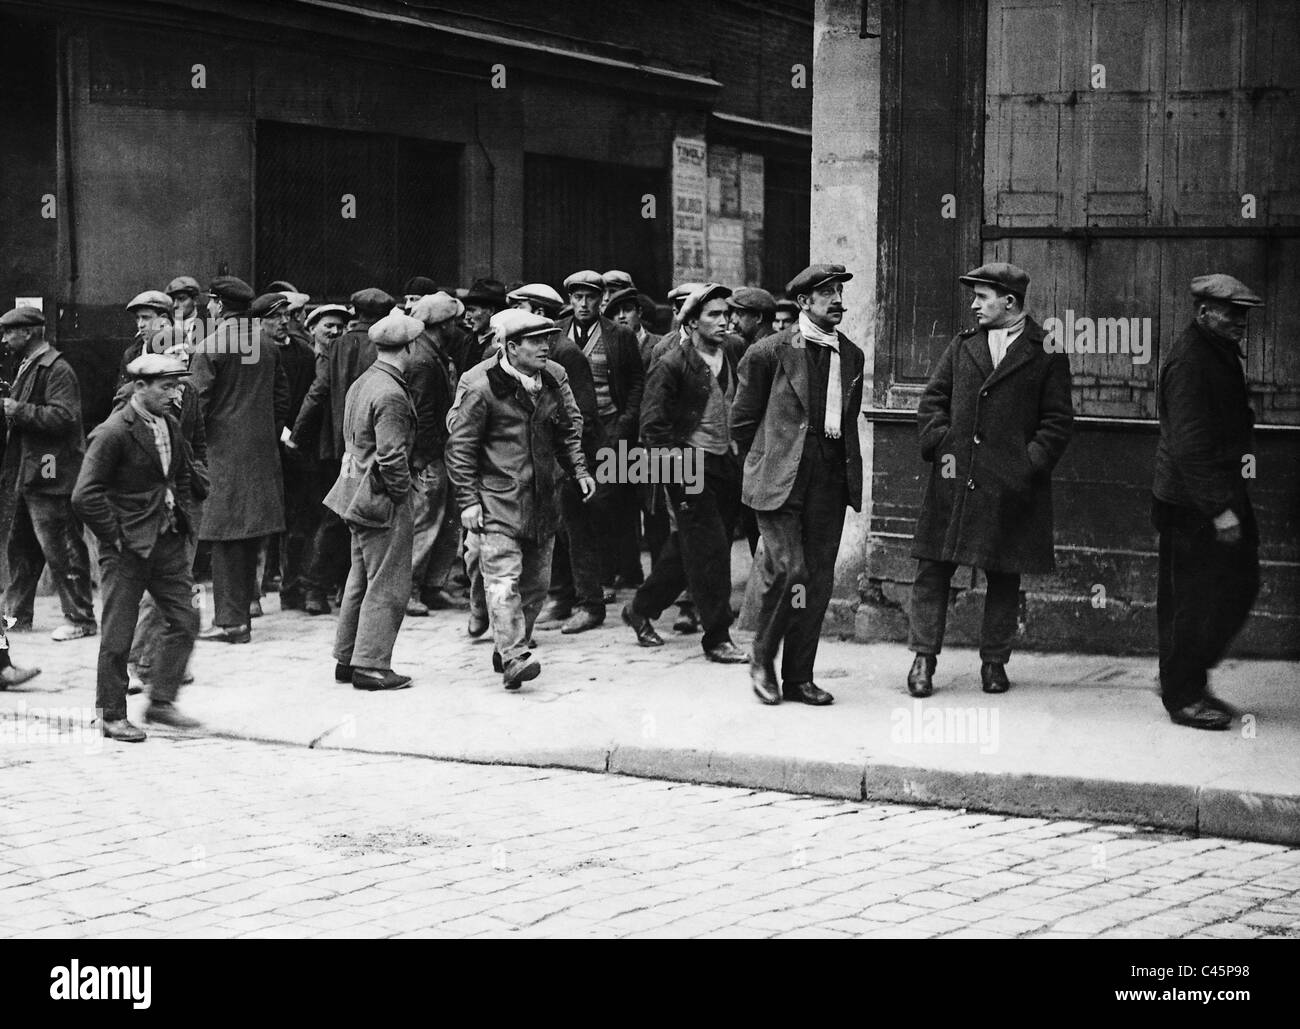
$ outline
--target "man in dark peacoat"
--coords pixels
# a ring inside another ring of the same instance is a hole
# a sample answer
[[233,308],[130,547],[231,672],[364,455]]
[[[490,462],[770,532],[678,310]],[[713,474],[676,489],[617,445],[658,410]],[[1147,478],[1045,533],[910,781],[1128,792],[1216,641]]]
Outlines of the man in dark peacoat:
[[179,425],[170,412],[186,367],[178,358],[146,353],[131,363],[128,370],[135,387],[128,401],[91,433],[89,447],[72,496],[73,507],[100,541],[100,567],[103,598],[103,631],[98,661],[96,703],[104,736],[125,742],[141,742],[146,734],[127,720],[127,665],[143,595],[147,590],[163,615],[164,627],[152,673],[147,720],[179,728],[194,728],[199,724],[173,707],[199,627],[199,614],[193,605],[190,536],[195,532],[187,505],[191,494],[191,458]]
[[1043,574],[1054,568],[1051,473],[1070,441],[1073,414],[1068,356],[1044,351],[1044,331],[1023,309],[1029,276],[1015,265],[991,262],[959,278],[974,290],[972,305],[980,328],[958,335],[941,355],[918,405],[918,426],[922,459],[932,464],[912,547],[918,566],[911,596],[909,647],[917,654],[907,680],[911,695],[925,697],[933,692],[932,676],[944,638],[951,577],[960,564],[983,570],[987,585],[980,643],[982,688],[989,693],[1004,693],[1010,686],[1005,670],[1016,632],[1021,574]]
[[31,307],[19,307],[0,317],[4,348],[21,358],[9,396],[2,399],[7,435],[0,485],[0,503],[7,511],[9,580],[4,607],[20,629],[31,629],[37,585],[47,562],[57,587],[66,624],[55,629],[51,637],[59,642],[96,634],[89,570],[89,557],[80,524],[69,503],[85,449],[78,378],[67,359],[45,339],[43,314]]
[[265,294],[245,308],[239,302],[227,302],[216,331],[201,342],[191,364],[191,380],[200,398],[208,444],[210,491],[198,537],[212,543],[214,625],[199,635],[199,639],[242,644],[250,641],[250,605],[259,596],[256,578],[259,546],[264,537],[284,530],[283,484],[278,441],[288,413],[288,385],[275,340],[286,333],[286,299],[283,294]]
[[[847,507],[861,510],[862,464],[857,426],[862,400],[864,358],[857,346],[836,328],[844,316],[843,283],[853,278],[842,265],[812,265],[790,281],[786,290],[798,300],[802,313],[795,327],[757,341],[746,352],[739,366],[740,385],[733,408],[733,432],[745,458],[742,501],[756,513],[765,553],[750,574],[762,577],[762,603],[750,661],[751,685],[762,703],[775,704],[785,699],[821,707],[833,702],[832,695],[815,684],[814,669],[822,625],[833,589],[835,564]],[[782,648],[782,682],[778,688],[774,658]]]
[[1153,490],[1153,520],[1159,532],[1159,572],[1157,612],[1161,697],[1172,722],[1201,729],[1228,729],[1234,711],[1209,690],[1209,671],[1217,665],[1247,618],[1259,588],[1258,529],[1246,482],[1254,473],[1253,414],[1238,347],[1245,337],[1250,309],[1263,306],[1263,301],[1240,281],[1223,273],[1196,277],[1190,287],[1196,307],[1194,319],[1177,338],[1161,364],[1159,398],[1160,440],[1156,454]]

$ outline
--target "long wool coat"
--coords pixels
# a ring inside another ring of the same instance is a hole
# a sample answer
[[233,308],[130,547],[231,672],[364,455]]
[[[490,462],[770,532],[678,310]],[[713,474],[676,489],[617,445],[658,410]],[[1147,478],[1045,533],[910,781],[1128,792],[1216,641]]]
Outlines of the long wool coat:
[[200,344],[191,364],[191,381],[197,393],[204,418],[208,450],[210,489],[199,534],[201,540],[219,541],[247,539],[284,531],[283,484],[278,439],[288,413],[288,386],[275,341],[263,337],[249,318],[231,317],[220,322],[216,331]]
[[1073,416],[1068,356],[1044,352],[1042,327],[1030,319],[994,371],[985,329],[953,339],[940,359],[918,406],[918,426],[922,458],[932,465],[914,540],[913,556],[1010,573],[1044,574],[1054,567],[1051,473],[1070,439]]

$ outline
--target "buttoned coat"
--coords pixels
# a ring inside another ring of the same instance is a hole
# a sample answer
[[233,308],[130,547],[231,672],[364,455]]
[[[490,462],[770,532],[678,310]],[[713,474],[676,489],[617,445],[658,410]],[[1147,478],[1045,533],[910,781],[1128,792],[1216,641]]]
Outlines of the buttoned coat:
[[284,531],[283,486],[278,440],[288,412],[288,387],[276,343],[246,317],[236,316],[222,320],[214,333],[201,342],[191,362],[190,378],[203,414],[208,450],[209,497],[204,507],[199,539],[213,541],[249,539]]
[[[621,439],[631,445],[637,440],[640,418],[640,410],[644,388],[645,373],[636,336],[627,328],[601,316],[599,320],[601,335],[606,351],[611,399],[618,415],[612,438],[605,441],[612,445]],[[556,325],[567,339],[574,321],[571,315],[557,321]]]
[[165,500],[167,489],[171,488],[178,529],[189,536],[194,532],[190,501],[192,490],[190,456],[179,425],[171,415],[162,416],[168,431],[171,445],[170,467],[164,471],[153,432],[129,402],[113,411],[90,435],[89,445],[72,497],[73,510],[104,545],[112,547],[122,546],[143,558],[148,558],[166,523]]
[[[786,502],[795,482],[807,435],[810,406],[807,345],[797,325],[754,342],[738,365],[738,386],[732,409],[732,434],[745,458],[741,502],[757,511],[776,511]],[[857,424],[862,404],[864,357],[855,344],[837,331],[841,366],[841,422],[848,503],[855,511],[861,509],[862,463]]]
[[11,397],[18,405],[8,420],[7,439],[4,454],[3,479],[4,489],[15,489],[25,495],[70,496],[76,482],[85,450],[78,379],[70,364],[52,345],[15,380]]
[[994,370],[986,330],[960,335],[950,343],[937,363],[917,408],[921,459],[932,463],[914,539],[913,556],[1009,573],[1045,573],[1054,567],[1051,473],[1064,451],[1071,435],[1073,414],[1068,356],[1045,352],[1043,328],[1028,318],[1025,327]]
[[581,446],[582,427],[563,367],[549,360],[540,373],[543,388],[534,400],[520,382],[492,358],[463,374],[448,422],[450,431],[446,454],[447,469],[461,511],[481,504],[485,531],[541,543],[555,534],[559,517],[558,491],[562,469],[577,478],[588,474]]
[[392,365],[377,361],[361,375],[348,391],[342,425],[345,450],[338,479],[322,502],[349,524],[372,528],[389,528],[393,523],[399,506],[407,499],[411,486],[410,460],[416,432],[417,417],[415,405],[403,375]]

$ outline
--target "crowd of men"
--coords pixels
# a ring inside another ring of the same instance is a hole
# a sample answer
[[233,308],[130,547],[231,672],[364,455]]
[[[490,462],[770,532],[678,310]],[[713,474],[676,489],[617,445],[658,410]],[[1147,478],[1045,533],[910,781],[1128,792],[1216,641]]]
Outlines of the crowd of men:
[[[391,659],[404,618],[467,609],[469,636],[493,635],[492,667],[511,691],[540,674],[534,630],[579,634],[602,626],[619,589],[631,592],[619,615],[640,647],[663,646],[655,621],[676,606],[675,632],[699,633],[707,661],[748,665],[752,690],[763,703],[831,704],[834,698],[815,683],[814,666],[847,508],[861,509],[863,352],[841,332],[845,267],[819,263],[796,275],[780,300],[763,289],[687,281],[670,291],[671,325],[662,337],[651,330],[660,309],[624,272],[580,270],[553,286],[481,279],[461,290],[413,276],[399,299],[374,286],[354,292],[348,304],[318,303],[283,279],[256,291],[232,275],[210,281],[205,319],[199,282],[186,275],[128,301],[137,336],[122,356],[112,415],[85,436],[77,375],[45,337],[42,312],[21,306],[0,317],[4,344],[16,365],[5,401],[4,516],[9,574],[4,600],[9,630],[30,630],[37,580],[49,565],[65,617],[54,640],[101,635],[96,697],[105,736],[130,742],[146,735],[126,718],[126,695],[149,688],[145,720],[184,729],[198,725],[174,706],[195,641],[249,644],[265,591],[278,590],[281,610],[336,616],[335,680],[369,692],[410,687]],[[960,564],[980,568],[988,584],[979,652],[983,690],[1001,694],[1017,626],[1020,577],[1053,568],[1051,474],[1069,442],[1073,415],[1068,357],[1045,349],[1043,329],[1024,310],[1030,276],[1013,265],[993,262],[962,276],[978,326],[959,335],[940,357],[917,410],[922,459],[932,464],[915,538],[908,692],[929,697],[944,634],[951,576]],[[1237,461],[1250,451],[1251,420],[1236,349],[1258,297],[1228,275],[1193,280],[1194,318],[1164,362],[1154,517],[1160,534],[1160,661],[1164,702],[1175,723],[1225,728],[1232,712],[1210,692],[1207,675],[1244,621],[1258,588],[1257,533]],[[748,538],[760,604],[749,649],[732,640],[731,550],[737,537]],[[101,622],[96,624],[84,527],[98,539]],[[0,688],[37,674],[14,666],[0,631]],[[671,472],[648,483],[627,472],[636,453]],[[195,583],[211,576],[211,626],[201,631]]]

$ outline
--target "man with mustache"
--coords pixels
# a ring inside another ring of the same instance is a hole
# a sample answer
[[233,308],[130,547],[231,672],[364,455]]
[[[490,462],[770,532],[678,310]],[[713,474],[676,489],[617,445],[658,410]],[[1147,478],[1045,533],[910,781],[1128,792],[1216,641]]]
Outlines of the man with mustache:
[[[814,683],[814,667],[823,620],[832,593],[836,560],[847,506],[860,511],[862,466],[857,429],[862,397],[864,357],[856,345],[836,329],[844,317],[843,284],[853,277],[842,264],[810,265],[787,285],[787,292],[800,306],[800,317],[792,328],[759,340],[748,349],[739,366],[739,383],[732,413],[732,431],[745,457],[742,502],[755,511],[766,554],[750,573],[762,577],[762,603],[750,659],[751,686],[764,704],[779,704],[783,699],[816,706],[832,704],[833,697]],[[782,648],[782,683],[776,680],[775,657]]]

